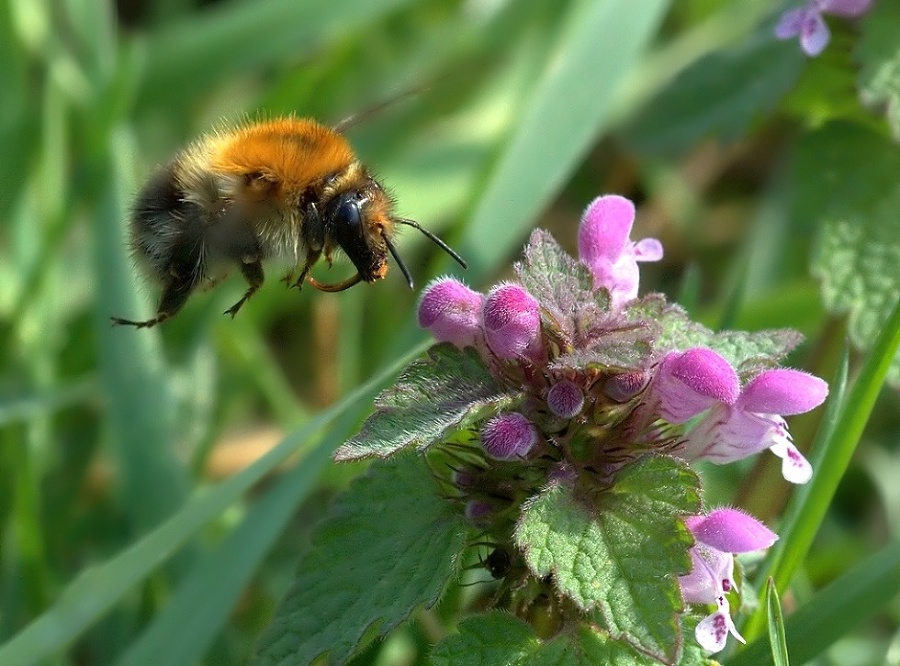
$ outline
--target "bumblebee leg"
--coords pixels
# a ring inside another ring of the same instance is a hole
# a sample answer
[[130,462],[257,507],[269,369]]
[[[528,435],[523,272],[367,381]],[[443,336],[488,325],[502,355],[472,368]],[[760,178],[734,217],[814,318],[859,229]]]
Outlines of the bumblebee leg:
[[249,287],[241,299],[223,313],[231,316],[233,318],[247,300],[253,296],[263,284],[264,280],[264,272],[258,257],[252,257],[250,261],[241,261],[240,268],[242,274],[249,284]]
[[284,283],[286,288],[291,288],[293,285],[295,268],[291,268],[280,280],[280,282]]
[[317,262],[321,254],[321,250],[308,250],[305,264],[299,275],[293,285],[293,287],[299,290],[301,289],[308,276],[312,266]]
[[193,290],[194,282],[191,278],[181,279],[174,276],[165,285],[155,317],[144,321],[129,320],[116,317],[111,317],[113,325],[126,325],[138,328],[149,328],[163,322],[176,314],[183,307]]

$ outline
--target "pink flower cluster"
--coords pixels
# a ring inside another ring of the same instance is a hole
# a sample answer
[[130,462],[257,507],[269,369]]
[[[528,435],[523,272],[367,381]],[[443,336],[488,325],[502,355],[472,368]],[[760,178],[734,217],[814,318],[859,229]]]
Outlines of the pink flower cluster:
[[801,47],[808,56],[815,57],[823,51],[830,40],[830,32],[822,14],[828,14],[848,18],[858,17],[864,14],[872,7],[874,0],[809,0],[801,7],[784,13],[775,29],[776,36],[783,40],[799,37]]
[[[717,351],[700,346],[677,351],[662,350],[634,368],[600,375],[568,365],[565,371],[554,369],[553,361],[561,352],[551,344],[553,320],[525,287],[514,283],[501,283],[484,295],[450,277],[431,282],[422,296],[418,311],[419,323],[439,341],[477,349],[491,369],[511,381],[522,381],[530,398],[519,411],[498,413],[484,422],[480,430],[481,448],[488,461],[523,462],[548,454],[561,422],[586,423],[600,433],[597,442],[615,452],[605,461],[601,456],[597,468],[614,475],[624,452],[660,451],[687,461],[703,459],[722,464],[736,461],[768,449],[782,459],[782,474],[791,483],[806,483],[812,475],[812,467],[793,444],[783,416],[805,412],[821,404],[829,392],[825,381],[803,372],[784,368],[767,370],[743,382],[732,364]],[[727,593],[735,588],[733,554],[768,548],[778,537],[753,518],[733,509],[716,509],[707,515],[688,517],[685,522],[697,541],[691,551],[692,571],[679,579],[685,602],[716,605],[716,612],[702,620],[696,630],[697,640],[709,651],[721,650],[729,633],[740,639],[730,615]],[[664,251],[656,238],[634,242],[629,238],[635,215],[634,205],[622,196],[610,195],[597,198],[584,211],[578,236],[579,260],[593,278],[593,289],[608,292],[610,311],[599,314],[615,321],[629,321],[629,306],[637,301],[639,281],[638,262],[660,260]],[[578,460],[557,459],[551,475],[557,483],[577,478]],[[482,498],[469,501],[466,512],[472,522],[483,525],[493,510]],[[485,462],[481,473],[495,463]]]

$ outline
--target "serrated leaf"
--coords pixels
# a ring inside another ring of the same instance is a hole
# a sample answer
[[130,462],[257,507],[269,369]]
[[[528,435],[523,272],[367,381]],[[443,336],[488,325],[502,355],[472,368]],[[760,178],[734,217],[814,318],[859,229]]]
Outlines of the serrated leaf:
[[653,321],[658,325],[660,332],[653,345],[658,354],[670,351],[681,351],[700,346],[707,347],[718,352],[741,373],[752,373],[775,365],[803,341],[803,335],[791,329],[776,329],[753,332],[743,331],[724,331],[716,333],[700,324],[690,320],[686,312],[679,305],[667,303],[661,294],[650,294],[628,305],[629,316],[640,317]]
[[436,646],[431,656],[431,663],[437,666],[533,666],[649,666],[658,665],[658,661],[638,653],[628,644],[612,640],[608,634],[586,623],[568,627],[562,633],[547,641],[541,641],[530,626],[521,620],[504,612],[496,611],[470,617],[459,625],[459,633],[444,640]]
[[623,371],[643,368],[645,361],[650,357],[652,350],[651,346],[645,340],[637,340],[630,343],[617,343],[590,350],[577,350],[559,357],[550,363],[551,370],[582,372],[588,369],[600,370]]
[[252,666],[300,666],[328,653],[330,663],[342,663],[353,653],[365,633],[375,626],[381,637],[408,617],[417,606],[435,604],[450,577],[455,574],[457,556],[464,544],[465,524],[459,512],[440,496],[440,490],[419,458],[411,456],[374,464],[367,475],[354,483],[313,536],[311,547],[299,565],[296,577],[261,640]]
[[430,660],[434,666],[468,666],[475,663],[481,666],[507,666],[520,663],[521,659],[536,650],[540,643],[532,628],[523,621],[505,612],[493,611],[468,618],[459,624],[459,633],[443,640],[433,650]]
[[[900,298],[900,181],[900,150],[885,137],[858,126],[844,123],[833,123],[800,141],[793,172],[792,213],[799,222],[816,225],[821,229],[812,263],[812,271],[821,281],[823,299],[829,311],[848,314],[850,337],[856,346],[867,350]],[[900,386],[900,354],[894,357],[888,380],[893,386]]]
[[413,447],[422,450],[483,417],[488,410],[500,408],[515,401],[519,394],[496,380],[475,350],[471,348],[461,350],[448,343],[431,346],[425,358],[416,360],[407,367],[394,385],[381,393],[375,402],[376,410],[364,423],[359,433],[336,451],[334,460],[342,461],[374,456],[387,457],[404,448]]
[[678,517],[698,513],[700,508],[699,478],[687,466],[670,458],[650,457],[621,469],[610,488],[592,498],[575,497],[571,489],[559,486],[551,488],[535,498],[524,511],[515,533],[516,544],[523,550],[527,564],[537,577],[553,574],[555,585],[583,609],[598,608],[613,638],[623,638],[644,652],[667,663],[676,663],[682,647],[678,614],[683,606],[676,577],[691,569],[687,550],[694,541]]
[[579,346],[579,333],[585,324],[602,318],[609,310],[609,292],[594,289],[592,276],[588,268],[566,253],[549,232],[540,229],[533,232],[525,249],[523,260],[513,266],[522,284],[540,303],[545,315],[550,317],[552,325],[563,333],[565,341],[571,345]]
[[883,105],[895,140],[900,141],[900,4],[893,2],[881,2],[876,4],[863,23],[859,49],[859,55],[862,65],[860,76],[860,96],[866,105]]
[[734,47],[707,55],[683,71],[662,93],[652,100],[626,131],[625,139],[637,151],[655,154],[669,154],[682,152],[707,136],[715,136],[724,141],[734,140],[742,135],[753,120],[773,107],[794,85],[807,59],[794,41],[783,42],[774,38],[772,25],[767,23],[760,26],[755,33]]

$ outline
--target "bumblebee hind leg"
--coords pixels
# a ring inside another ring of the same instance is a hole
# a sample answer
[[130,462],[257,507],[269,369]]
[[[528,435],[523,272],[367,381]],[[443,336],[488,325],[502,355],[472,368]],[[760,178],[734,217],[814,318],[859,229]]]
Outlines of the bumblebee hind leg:
[[175,276],[165,284],[155,318],[143,321],[128,320],[116,317],[111,318],[113,325],[126,325],[138,328],[149,328],[161,323],[177,314],[187,301],[195,286],[192,277],[183,280]]

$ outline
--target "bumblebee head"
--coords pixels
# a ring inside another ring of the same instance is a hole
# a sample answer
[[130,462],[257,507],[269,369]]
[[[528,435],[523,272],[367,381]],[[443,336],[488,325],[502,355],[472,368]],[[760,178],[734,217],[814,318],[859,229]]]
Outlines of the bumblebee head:
[[412,276],[390,238],[395,224],[411,226],[419,230],[451,256],[466,269],[467,264],[460,256],[436,236],[412,220],[395,217],[392,212],[393,203],[390,197],[377,182],[370,180],[366,187],[349,189],[338,194],[330,201],[324,211],[323,218],[325,233],[341,248],[357,269],[357,275],[338,284],[323,284],[309,277],[310,284],[322,291],[342,291],[362,281],[373,282],[384,277],[388,271],[387,256],[391,255],[403,274],[411,290],[414,286]]

